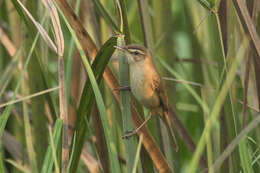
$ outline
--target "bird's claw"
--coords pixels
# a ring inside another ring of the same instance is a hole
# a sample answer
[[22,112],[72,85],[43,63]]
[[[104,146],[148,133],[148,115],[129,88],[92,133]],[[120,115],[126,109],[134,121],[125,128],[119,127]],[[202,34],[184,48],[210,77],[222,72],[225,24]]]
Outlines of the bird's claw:
[[124,136],[122,136],[122,139],[128,139],[135,134],[134,131],[135,130],[129,130],[125,132]]

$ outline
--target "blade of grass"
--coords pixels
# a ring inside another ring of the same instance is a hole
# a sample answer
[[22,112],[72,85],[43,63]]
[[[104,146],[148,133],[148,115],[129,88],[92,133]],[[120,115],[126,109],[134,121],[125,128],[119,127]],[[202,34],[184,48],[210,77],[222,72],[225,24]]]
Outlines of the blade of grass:
[[11,164],[19,170],[24,173],[31,173],[31,171],[27,168],[26,168],[15,161],[14,161],[10,159],[6,159],[7,162]]
[[119,33],[121,33],[120,29],[117,26],[112,18],[108,13],[104,7],[99,0],[95,0],[93,1],[97,8],[99,13],[100,13],[108,25],[115,31]]
[[55,6],[51,0],[42,0],[43,3],[47,9],[50,14],[51,19],[54,31],[55,40],[57,48],[57,54],[61,57],[63,56],[64,52],[64,40],[63,33],[61,27],[59,18],[57,10],[55,7]]
[[249,149],[247,146],[247,141],[245,137],[240,141],[239,146],[239,151],[241,160],[241,164],[243,165],[241,165],[244,171],[244,172],[249,173],[254,173],[254,171],[251,165],[252,161],[250,157],[250,152],[248,151]]
[[[51,148],[52,152],[50,153],[52,153],[52,157],[54,161],[55,168],[55,172],[58,173],[60,173],[60,167],[58,163],[58,158],[57,160],[55,145],[54,147],[53,135],[51,131],[51,129],[49,126],[49,130],[50,140]],[[63,167],[63,165],[60,166]]]
[[132,173],[136,173],[138,162],[138,161],[140,157],[140,153],[142,144],[143,137],[141,134],[140,137],[137,149],[135,158],[133,168]]
[[[23,10],[19,4],[16,0],[12,0],[12,2],[16,10],[21,18],[24,22],[28,30],[30,30],[30,32],[28,32],[30,37],[29,37],[32,43],[38,31],[35,29],[34,24],[31,23],[31,19],[30,21],[23,13]],[[38,61],[36,69],[40,69],[42,76],[43,76],[45,88],[51,88],[51,81],[49,77],[50,73],[44,66],[44,64],[42,61],[36,50],[36,52],[35,53]],[[53,95],[52,94],[48,94],[47,97],[48,102],[47,103],[49,104],[50,108],[52,114],[57,116],[58,114],[57,107],[58,107],[55,99]],[[40,24],[41,26],[45,22],[47,17],[47,13],[45,12],[44,16],[41,21]]]
[[228,73],[225,81],[219,93],[211,112],[208,120],[207,121],[204,129],[195,152],[195,153],[192,158],[188,171],[189,173],[193,173],[195,172],[197,168],[197,164],[204,149],[206,141],[206,136],[211,133],[210,132],[212,128],[216,122],[219,116],[220,111],[222,104],[223,104],[230,87],[235,77],[237,68],[239,65],[242,59],[246,49],[248,45],[248,42],[245,37],[238,51],[237,57],[233,60],[231,67]]
[[6,107],[6,106],[20,102],[36,97],[42,95],[56,90],[60,88],[58,87],[53,87],[55,88],[51,88],[37,93],[27,96],[14,100],[1,104],[0,103],[0,108]]
[[[38,116],[32,116],[33,126],[34,131],[33,136],[34,134],[35,149],[37,153],[36,157],[37,157],[36,161],[38,162],[39,167],[41,167],[43,162],[45,151],[44,153],[44,148],[48,146],[46,140],[42,140],[43,138],[47,138],[47,129],[45,125],[45,121],[46,121],[45,117],[44,104],[44,97],[40,97],[36,99],[33,99],[31,109],[33,115],[38,114]],[[28,67],[28,73],[30,77],[29,83],[31,92],[36,92],[45,88],[50,88],[50,82],[49,73],[44,65],[43,66],[42,60],[36,50],[34,55],[38,58],[32,60]],[[24,15],[20,5],[19,5],[17,1],[13,0],[12,1],[18,13],[25,23],[27,28],[31,32],[28,32],[29,38],[30,39],[26,39],[28,44],[26,45],[28,46],[34,38],[37,32],[37,31],[33,25],[31,19],[29,19]],[[56,110],[57,105],[54,98],[52,94],[47,95],[48,102],[47,102],[50,108],[52,115],[55,116],[57,111]],[[37,23],[39,26],[46,20],[47,13],[44,13],[41,24]],[[34,3],[28,3],[28,8],[35,12],[34,8],[32,9]],[[37,85],[34,84],[37,83]]]
[[[72,161],[74,157],[75,146],[76,142],[75,144],[76,140],[76,138],[77,137],[73,138],[73,142],[72,145],[70,157],[68,165],[66,172],[69,173],[71,167]],[[78,135],[75,134],[76,137]]]
[[50,38],[45,30],[41,25],[41,24],[37,22],[27,9],[20,1],[21,0],[16,0],[18,3],[22,8],[25,12],[26,14],[37,28],[42,37],[45,41],[48,46],[55,52],[58,53],[57,50],[58,52],[57,48],[53,42]]
[[[207,151],[207,160],[209,169],[208,170],[209,173],[214,173],[214,172],[211,166],[212,166],[213,160],[212,147],[213,149],[212,144],[212,138],[211,140],[210,135],[207,135],[206,138],[206,143],[207,147],[206,145]],[[202,88],[201,92],[202,98],[205,101],[203,102],[207,102],[207,97],[205,89]],[[209,115],[204,112],[204,114],[203,114],[205,122],[209,119],[208,118]]]
[[[52,171],[54,161],[53,152],[54,154],[53,148],[51,143],[49,141],[49,144],[46,152],[45,157],[43,164],[43,166],[41,170],[41,173],[51,173]],[[62,130],[62,124],[63,124],[62,120],[58,118],[55,122],[53,129],[53,140],[55,151],[57,150],[58,145],[61,140]],[[56,152],[55,152],[55,153],[56,156]],[[50,137],[51,139],[51,136]]]
[[[88,80],[85,84],[81,97],[79,107],[77,111],[76,131],[76,135],[74,137],[76,141],[75,144],[75,155],[73,158],[71,167],[71,171],[75,171],[77,167],[80,156],[84,142],[84,138],[86,133],[87,125],[85,118],[86,115],[89,120],[91,114],[94,102],[94,94],[91,89],[91,85],[89,81]],[[102,75],[107,64],[114,51],[114,47],[112,46],[116,45],[116,38],[112,37],[102,46],[95,59],[92,65],[97,82],[100,83],[101,81]]]
[[103,126],[105,134],[105,137],[107,142],[110,161],[111,171],[114,172],[119,172],[120,169],[116,151],[115,144],[113,139],[113,135],[111,133],[111,129],[110,129],[107,115],[103,99],[98,86],[96,79],[89,63],[87,60],[86,56],[78,40],[74,31],[66,19],[61,10],[60,9],[60,14],[61,14],[73,38],[81,56],[82,60],[89,77],[96,100],[100,113]]
[[4,155],[3,157],[4,152],[2,142],[0,139],[0,172],[4,172],[3,173],[5,172],[4,163],[3,164],[4,160]]
[[15,67],[17,66],[18,62],[18,58],[20,54],[22,49],[19,49],[18,53],[17,54],[7,66],[3,74],[1,75],[0,80],[0,98],[2,98],[3,92],[4,94],[6,88],[11,80],[13,76],[13,74],[16,68]]
[[120,25],[120,29],[123,33],[125,37],[125,42],[126,44],[130,44],[131,42],[130,33],[128,25],[128,22],[126,8],[125,1],[123,0],[116,0],[118,9],[119,11],[120,20],[121,24]]
[[38,168],[37,164],[36,153],[33,144],[32,129],[29,118],[29,114],[28,110],[27,105],[26,103],[23,103],[23,113],[24,121],[25,137],[26,143],[28,155],[29,156],[29,160],[32,171],[33,172],[38,173]]
[[213,166],[214,170],[214,171],[218,171],[218,170],[223,162],[227,159],[229,155],[233,152],[236,146],[239,145],[241,140],[245,140],[246,135],[252,130],[257,127],[257,126],[260,122],[260,116],[258,113],[255,118],[238,134],[226,148],[219,157],[218,157]]
[[[33,51],[35,47],[37,41],[39,37],[39,34],[37,34],[32,45],[30,50],[28,54],[28,56],[24,65],[24,67],[21,73],[21,76],[18,82],[14,91],[14,93],[11,100],[14,100],[19,89],[20,89],[21,83],[23,78],[28,65],[30,60],[32,56]],[[6,124],[11,112],[11,110],[13,106],[12,104],[8,106],[1,115],[0,118],[0,137],[2,137],[4,128],[5,128]]]

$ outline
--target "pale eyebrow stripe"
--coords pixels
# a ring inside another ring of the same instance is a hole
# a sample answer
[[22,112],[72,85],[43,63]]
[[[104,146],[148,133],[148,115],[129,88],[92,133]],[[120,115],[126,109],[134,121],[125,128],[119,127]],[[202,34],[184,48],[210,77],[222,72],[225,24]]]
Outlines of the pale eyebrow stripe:
[[142,51],[137,49],[128,49],[130,53],[138,52],[139,53],[143,55],[144,55],[146,54]]

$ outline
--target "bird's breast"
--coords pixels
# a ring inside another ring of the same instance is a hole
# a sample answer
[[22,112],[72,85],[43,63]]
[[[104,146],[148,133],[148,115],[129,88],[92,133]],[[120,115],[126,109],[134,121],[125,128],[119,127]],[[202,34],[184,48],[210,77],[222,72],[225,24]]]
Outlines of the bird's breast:
[[145,67],[139,66],[130,66],[130,82],[131,90],[133,94],[139,102],[149,109],[151,109],[159,106],[160,104],[159,98],[156,92],[153,90],[151,81],[152,82],[153,82],[152,77],[153,73],[148,71]]

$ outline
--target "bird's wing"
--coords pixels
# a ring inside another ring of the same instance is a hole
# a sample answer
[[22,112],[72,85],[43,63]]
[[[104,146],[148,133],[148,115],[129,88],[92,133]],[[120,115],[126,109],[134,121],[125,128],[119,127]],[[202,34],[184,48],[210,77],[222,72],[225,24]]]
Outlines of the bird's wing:
[[164,113],[165,111],[168,112],[168,97],[167,97],[165,88],[161,79],[159,75],[157,77],[153,79],[153,88],[158,94],[161,106],[162,106]]
[[172,138],[173,144],[176,151],[178,151],[178,143],[175,135],[173,129],[170,118],[168,112],[168,97],[167,97],[165,88],[161,80],[160,76],[156,77],[158,78],[154,78],[153,85],[153,89],[157,92],[159,97],[160,103],[163,109],[163,115],[161,117],[164,122],[166,125],[169,131],[170,135]]

